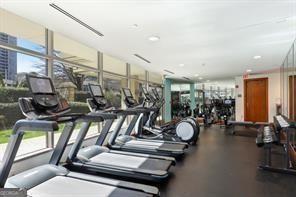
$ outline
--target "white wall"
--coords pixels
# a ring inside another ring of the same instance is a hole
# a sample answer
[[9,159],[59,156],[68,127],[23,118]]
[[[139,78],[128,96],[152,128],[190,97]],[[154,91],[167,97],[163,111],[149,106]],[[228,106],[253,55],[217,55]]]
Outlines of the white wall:
[[[280,104],[280,72],[276,72],[276,73],[263,74],[253,75],[249,75],[248,79],[259,78],[268,78],[268,105],[269,103],[268,110],[269,114],[268,115],[269,122],[273,122],[273,116],[276,115],[276,104]],[[244,81],[243,76],[239,76],[235,78],[236,89],[235,87],[236,108],[236,121],[244,121]],[[239,98],[238,95],[242,95]]]

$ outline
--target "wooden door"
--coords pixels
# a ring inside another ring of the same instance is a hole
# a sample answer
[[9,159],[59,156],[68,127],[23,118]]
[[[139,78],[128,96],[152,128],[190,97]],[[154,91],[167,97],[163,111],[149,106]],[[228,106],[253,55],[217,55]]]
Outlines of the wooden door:
[[296,120],[296,88],[295,90],[296,86],[296,77],[295,75],[293,76],[289,76],[289,118],[293,120]]
[[268,122],[268,78],[259,78],[255,79],[248,79],[244,81],[244,101],[245,121],[262,122]]

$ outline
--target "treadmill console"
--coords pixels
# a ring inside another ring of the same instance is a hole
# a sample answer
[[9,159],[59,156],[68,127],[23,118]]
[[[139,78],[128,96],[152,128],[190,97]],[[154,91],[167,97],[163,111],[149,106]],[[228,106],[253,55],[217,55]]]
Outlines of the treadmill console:
[[232,100],[228,99],[225,99],[224,102],[224,104],[228,105],[232,105]]
[[142,86],[140,87],[145,97],[145,100],[148,102],[153,102],[156,100],[154,98],[148,91],[145,87]]
[[31,118],[35,118],[39,116],[49,116],[49,115],[65,113],[67,111],[71,109],[67,101],[59,98],[55,90],[51,79],[47,77],[43,76],[37,76],[28,74],[26,77],[30,92],[32,93],[32,98],[19,98],[19,104],[22,112],[26,117]]
[[106,107],[107,103],[107,101],[104,95],[101,85],[99,85],[89,84],[89,91],[92,97],[91,103],[89,103],[91,106],[91,108],[95,108],[97,110],[102,110]]
[[160,97],[156,89],[157,88],[152,88],[152,91],[154,95],[157,100],[160,100]]
[[134,98],[132,94],[130,89],[128,88],[124,88],[122,89],[125,97],[124,101],[128,108],[129,107],[134,107],[138,105],[138,103]]

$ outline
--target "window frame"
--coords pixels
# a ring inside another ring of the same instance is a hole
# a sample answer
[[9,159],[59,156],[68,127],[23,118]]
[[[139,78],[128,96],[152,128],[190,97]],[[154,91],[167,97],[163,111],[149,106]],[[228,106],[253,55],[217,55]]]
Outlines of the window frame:
[[[51,30],[44,27],[45,35],[44,33],[45,47],[45,53],[40,52],[28,49],[20,46],[16,46],[11,44],[5,43],[0,41],[0,48],[6,49],[12,51],[37,58],[41,58],[45,60],[46,76],[53,78],[54,61],[77,66],[79,68],[84,69],[88,71],[96,73],[98,85],[99,84],[103,85],[103,81],[104,77],[114,77],[118,78],[125,79],[127,83],[127,87],[130,88],[132,80],[136,80],[143,84],[144,86],[148,87],[150,83],[155,84],[155,82],[149,81],[149,73],[144,67],[145,73],[145,79],[138,79],[132,76],[131,75],[131,66],[129,63],[125,63],[125,70],[126,70],[125,74],[114,73],[109,71],[104,70],[103,60],[104,54],[97,50],[96,49],[97,54],[97,58],[96,67],[91,67],[86,65],[61,58],[54,55],[54,34],[56,33]],[[54,147],[54,141],[56,140],[54,136],[54,132],[48,132],[45,136],[45,148],[43,149],[35,150],[29,153],[22,155],[18,156],[17,161],[18,161],[33,157],[40,154],[51,151]],[[100,133],[100,127],[98,133],[86,136],[85,140],[97,137]],[[156,85],[162,86],[162,84],[158,84]],[[71,141],[68,145],[73,143]]]

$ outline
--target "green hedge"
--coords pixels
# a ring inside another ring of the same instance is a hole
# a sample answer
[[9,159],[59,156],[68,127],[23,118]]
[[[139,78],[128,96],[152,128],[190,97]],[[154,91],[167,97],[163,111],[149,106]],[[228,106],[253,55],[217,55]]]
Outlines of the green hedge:
[[72,113],[88,113],[89,111],[88,104],[87,106],[86,102],[70,102],[71,110]]
[[[13,102],[15,103],[0,103],[0,115],[4,116],[5,119],[4,120],[5,125],[2,124],[2,121],[0,121],[0,129],[5,129],[12,128],[16,121],[20,119],[24,118],[19,108],[19,106],[17,102]],[[90,112],[86,103],[75,102],[71,102],[70,104],[71,108],[71,112],[76,113],[85,113]]]
[[[0,103],[9,103],[18,102],[18,98],[23,97],[30,97],[31,95],[29,92],[27,88],[22,88],[4,87],[0,87]],[[75,94],[75,101],[77,102],[81,102],[85,103],[87,98],[91,97],[90,96],[87,92],[80,91],[76,91]]]
[[76,91],[75,94],[75,100],[76,102],[80,102],[85,103],[87,98],[90,98],[90,95],[86,92],[80,91]]
[[[2,120],[0,123],[1,123],[0,126],[1,129],[6,129],[10,128],[14,125],[17,120],[24,118],[24,117],[21,111],[17,102],[13,102],[15,103],[0,103],[0,115],[4,116],[5,119],[4,120],[5,125],[2,125]],[[5,126],[7,128],[2,128]]]
[[0,103],[9,103],[18,102],[18,98],[23,97],[30,97],[30,94],[27,88],[19,88],[1,87],[0,90]]

